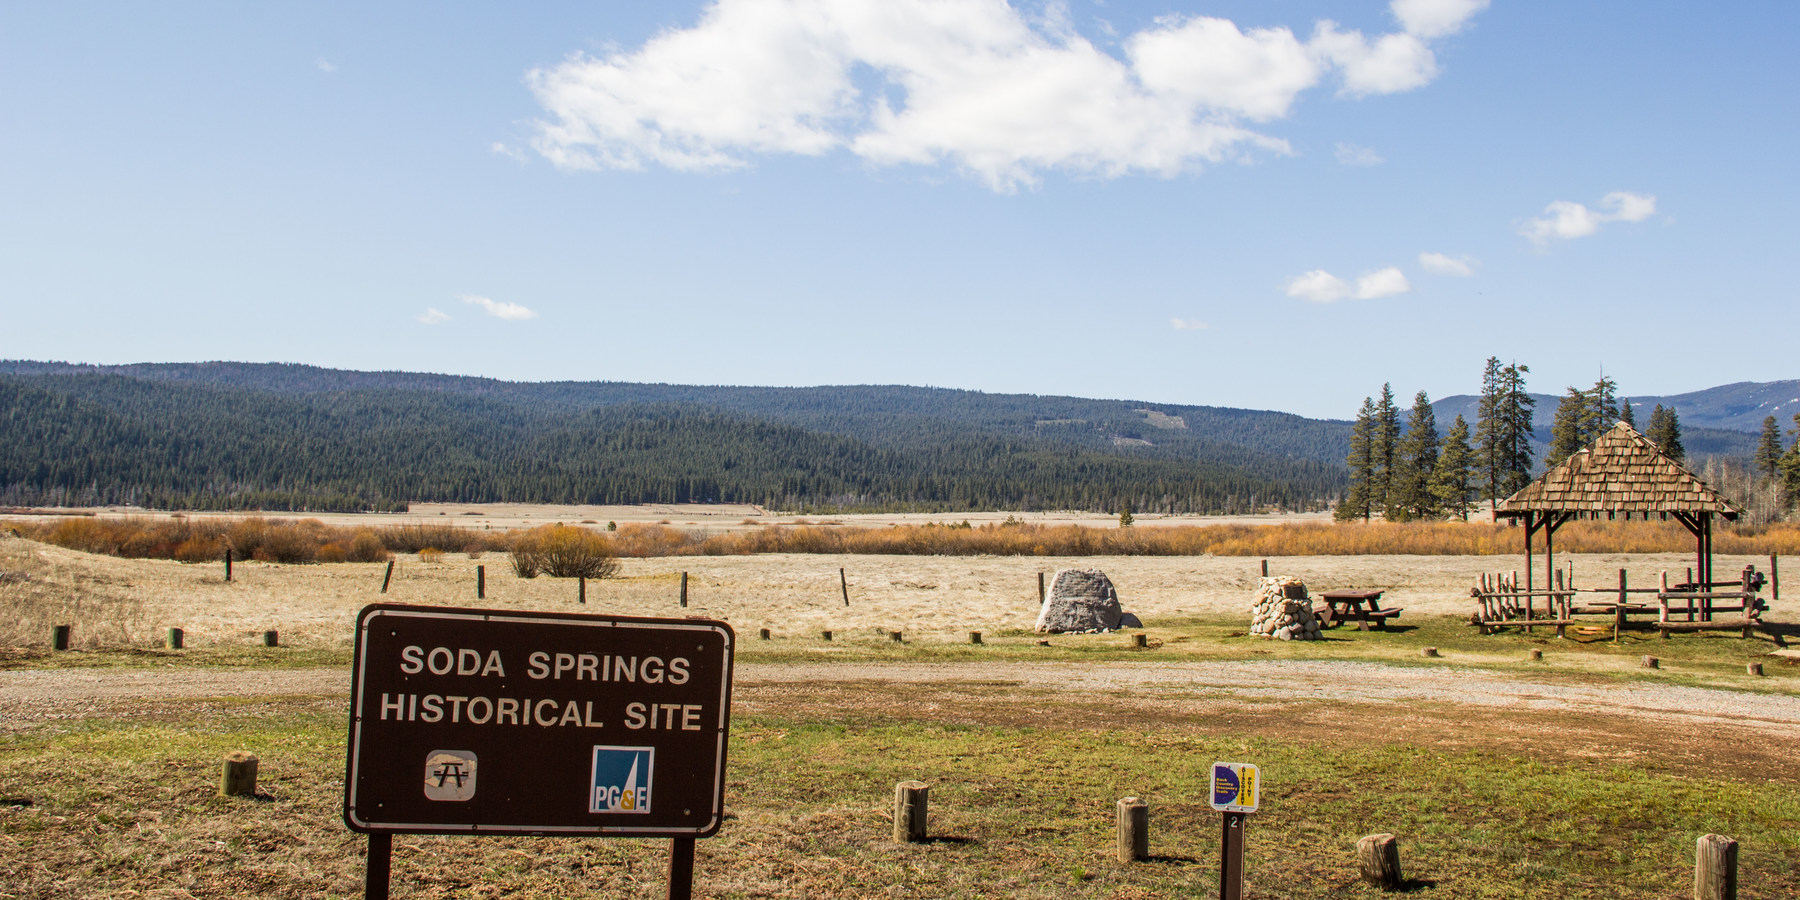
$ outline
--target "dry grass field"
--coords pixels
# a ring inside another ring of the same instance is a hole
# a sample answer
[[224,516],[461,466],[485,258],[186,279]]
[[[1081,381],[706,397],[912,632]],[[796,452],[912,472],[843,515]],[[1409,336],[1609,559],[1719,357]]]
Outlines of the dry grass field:
[[[355,611],[372,602],[588,611],[640,616],[703,615],[726,620],[744,634],[766,627],[782,635],[902,631],[910,636],[960,640],[970,630],[990,632],[1030,629],[1036,615],[1038,574],[1066,567],[1098,567],[1115,582],[1123,605],[1151,626],[1241,615],[1260,575],[1260,560],[1241,557],[957,557],[797,554],[622,559],[618,577],[588,583],[586,608],[577,605],[577,584],[569,579],[516,577],[505,554],[446,554],[433,562],[400,553],[387,594],[381,592],[385,563],[289,565],[240,560],[228,584],[222,564],[103,557],[9,537],[0,537],[0,563],[21,575],[2,589],[45,599],[13,607],[0,625],[0,643],[29,646],[47,641],[47,618],[18,614],[44,604],[77,625],[76,645],[159,642],[166,627],[182,627],[191,647],[251,642],[267,629],[280,630],[284,644],[323,648],[348,646]],[[1402,621],[1471,613],[1468,589],[1479,573],[1516,569],[1523,561],[1517,556],[1300,556],[1269,559],[1271,573],[1301,576],[1312,590],[1367,587],[1387,591],[1383,604],[1406,608]],[[1685,554],[1583,554],[1563,557],[1580,587],[1615,584],[1619,567],[1628,568],[1635,583],[1649,586],[1664,568],[1678,577],[1693,560]],[[1732,573],[1751,563],[1766,569],[1767,557],[1720,557],[1715,570]],[[689,578],[689,607],[678,606],[682,572]],[[477,566],[485,570],[486,600],[476,598]],[[850,604],[843,603],[839,568],[848,584]]]
[[[1268,782],[1247,850],[1250,898],[1381,897],[1357,882],[1351,848],[1362,833],[1401,834],[1411,892],[1441,898],[1673,898],[1687,895],[1695,837],[1713,830],[1743,841],[1741,898],[1793,897],[1800,888],[1800,770],[1785,749],[1800,731],[1800,673],[1767,636],[1672,638],[1476,634],[1463,624],[1474,576],[1519,565],[1519,556],[1272,556],[1271,572],[1301,576],[1312,588],[1377,587],[1406,612],[1394,632],[1337,631],[1316,645],[1245,638],[1245,608],[1261,569],[1257,557],[764,555],[625,558],[617,578],[588,582],[586,607],[569,579],[515,577],[505,554],[398,554],[388,593],[380,593],[386,563],[290,565],[239,561],[228,584],[222,563],[114,558],[0,535],[0,768],[0,898],[230,897],[341,898],[360,896],[361,842],[340,823],[346,664],[354,612],[372,601],[726,618],[741,636],[724,830],[700,846],[698,896],[730,898],[961,897],[1122,900],[1213,895],[1219,822],[1202,800],[1204,764],[1220,757],[1259,762]],[[395,897],[659,898],[664,845],[656,841],[398,837]],[[1151,646],[1138,652],[1120,635],[1060,636],[1043,648],[1032,633],[1038,573],[1071,566],[1103,568],[1146,624]],[[1691,564],[1686,553],[1569,555],[1578,587],[1611,584],[1622,566],[1641,584]],[[932,782],[932,844],[892,844],[886,814],[894,782],[912,777]],[[1129,794],[1152,803],[1152,861],[1127,867],[1110,859],[1112,803]],[[215,797],[219,755],[239,748],[259,753],[264,773],[257,800]],[[45,652],[50,624],[74,624],[78,654]],[[1797,635],[1793,587],[1768,616],[1780,634]],[[155,650],[170,625],[186,630],[189,651]],[[1719,572],[1768,563],[1761,557],[1720,557]],[[280,630],[283,649],[261,649],[263,630]],[[1663,669],[1637,668],[1641,653],[1661,654]],[[1748,660],[1767,661],[1767,677],[1746,677]],[[485,567],[487,600],[476,599],[476,566]],[[688,573],[690,606],[677,605],[682,572]]]

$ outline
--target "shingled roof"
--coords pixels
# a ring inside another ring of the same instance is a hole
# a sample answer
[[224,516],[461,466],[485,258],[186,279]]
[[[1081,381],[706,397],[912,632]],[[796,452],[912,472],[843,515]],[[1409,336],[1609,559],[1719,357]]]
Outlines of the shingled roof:
[[1592,513],[1716,513],[1727,519],[1735,519],[1741,511],[1625,422],[1621,421],[1591,444],[1496,506],[1497,515],[1522,515],[1529,511]]

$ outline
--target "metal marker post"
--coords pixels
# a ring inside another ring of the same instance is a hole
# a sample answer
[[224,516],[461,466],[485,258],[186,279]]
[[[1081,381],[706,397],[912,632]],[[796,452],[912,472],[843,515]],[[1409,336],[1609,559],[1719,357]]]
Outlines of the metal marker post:
[[1219,900],[1241,900],[1243,887],[1243,869],[1244,835],[1248,814],[1236,812],[1224,812],[1223,817]]
[[387,832],[370,832],[365,877],[365,900],[388,900],[391,866],[392,834]]
[[678,837],[672,839],[666,900],[691,900],[694,868],[695,846],[695,839],[690,837]]
[[1212,767],[1210,800],[1213,809],[1223,812],[1220,865],[1219,897],[1223,900],[1241,900],[1243,889],[1245,832],[1247,825],[1247,814],[1258,810],[1260,795],[1260,780],[1258,768],[1252,764],[1215,762]]

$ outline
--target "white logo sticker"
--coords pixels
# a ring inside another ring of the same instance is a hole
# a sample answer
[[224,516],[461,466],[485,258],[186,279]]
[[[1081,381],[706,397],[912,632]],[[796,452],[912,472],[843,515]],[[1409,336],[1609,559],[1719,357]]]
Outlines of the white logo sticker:
[[429,754],[426,759],[424,781],[424,792],[427,798],[436,801],[469,801],[476,794],[477,758],[475,752],[459,750],[437,750]]

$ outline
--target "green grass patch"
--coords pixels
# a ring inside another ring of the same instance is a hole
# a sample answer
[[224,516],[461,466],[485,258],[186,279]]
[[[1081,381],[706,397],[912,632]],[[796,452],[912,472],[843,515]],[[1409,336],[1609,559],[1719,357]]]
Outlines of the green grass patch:
[[[1211,896],[1215,890],[1219,816],[1204,805],[1206,768],[1216,758],[1258,763],[1264,770],[1263,811],[1252,818],[1247,853],[1250,897],[1270,898],[1376,897],[1355,880],[1353,844],[1363,834],[1389,830],[1400,837],[1406,873],[1421,895],[1450,898],[1598,898],[1683,896],[1691,883],[1694,840],[1709,831],[1741,841],[1741,898],[1800,895],[1800,786],[1766,782],[1722,757],[1707,775],[1682,774],[1608,762],[1552,764],[1499,751],[1438,749],[1371,732],[1325,743],[1146,723],[1141,730],[970,725],[872,715],[826,718],[756,715],[734,721],[727,802],[735,817],[699,848],[700,893],[717,897],[853,897],[1130,898]],[[201,896],[360,897],[361,841],[340,823],[344,719],[330,704],[270,700],[237,704],[165,704],[167,714],[152,721],[91,720],[0,737],[0,891],[19,897],[96,897],[178,890]],[[396,896],[660,897],[664,841],[401,837],[396,840]],[[888,815],[894,782],[915,778],[931,783],[931,844],[893,845]],[[1129,794],[1150,802],[1153,862],[1122,866],[1111,859],[1114,802]],[[262,757],[261,799],[215,797],[220,757],[234,748]]]

